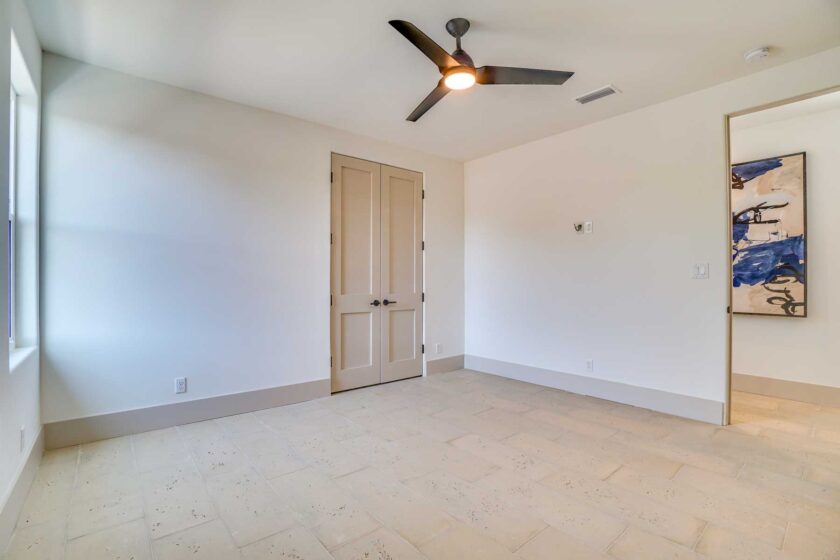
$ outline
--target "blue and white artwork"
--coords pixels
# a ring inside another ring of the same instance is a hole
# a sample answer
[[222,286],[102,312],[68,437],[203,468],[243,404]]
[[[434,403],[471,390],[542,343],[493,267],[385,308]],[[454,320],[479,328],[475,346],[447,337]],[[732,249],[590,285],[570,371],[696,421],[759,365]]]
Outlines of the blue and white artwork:
[[807,313],[805,162],[805,153],[798,153],[732,165],[733,273],[733,312],[738,313],[798,317],[805,317]]

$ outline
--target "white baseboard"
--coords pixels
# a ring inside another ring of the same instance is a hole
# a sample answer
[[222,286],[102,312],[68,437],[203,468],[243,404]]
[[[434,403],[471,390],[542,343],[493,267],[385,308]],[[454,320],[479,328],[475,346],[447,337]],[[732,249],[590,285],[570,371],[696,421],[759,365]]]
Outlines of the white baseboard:
[[21,466],[11,487],[0,508],[0,557],[7,548],[33,481],[36,475],[44,449],[44,430],[41,429],[31,446],[26,460]]
[[464,368],[464,354],[427,361],[426,370],[427,375],[430,374],[445,373],[459,370]]
[[48,423],[44,425],[46,449],[53,449],[116,437],[244,413],[326,397],[330,395],[330,379],[324,379],[297,384],[195,400]]
[[571,374],[476,356],[465,355],[465,368],[519,380],[584,395],[595,397],[678,416],[719,425],[723,424],[724,403],[701,398],[631,385],[612,381]]
[[840,407],[840,387],[827,386],[739,373],[732,373],[732,389],[734,390],[780,398],[804,402],[831,407]]

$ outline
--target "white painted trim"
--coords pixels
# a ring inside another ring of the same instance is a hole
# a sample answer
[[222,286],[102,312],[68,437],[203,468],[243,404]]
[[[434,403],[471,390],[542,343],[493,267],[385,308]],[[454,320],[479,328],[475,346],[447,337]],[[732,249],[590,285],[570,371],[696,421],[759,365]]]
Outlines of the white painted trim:
[[459,370],[464,368],[464,361],[465,357],[462,353],[461,355],[452,356],[433,360],[428,360],[426,366],[426,371],[427,375],[441,373],[445,373]]
[[10,374],[15,374],[19,366],[39,349],[35,346],[29,346],[27,347],[17,347],[10,350],[9,359],[10,365],[9,364]]
[[732,373],[732,386],[733,390],[810,403],[824,406],[840,408],[840,387],[827,386],[739,373]]
[[44,430],[41,429],[30,447],[26,461],[24,461],[0,507],[0,554],[7,549],[13,532],[38,469],[44,449]]
[[724,403],[701,398],[594,378],[571,374],[476,356],[465,355],[465,368],[519,380],[562,390],[595,397],[700,421],[721,425],[723,421]]
[[191,423],[244,413],[326,397],[330,395],[330,378],[302,383],[163,405],[48,423],[44,425],[45,448],[52,449]]

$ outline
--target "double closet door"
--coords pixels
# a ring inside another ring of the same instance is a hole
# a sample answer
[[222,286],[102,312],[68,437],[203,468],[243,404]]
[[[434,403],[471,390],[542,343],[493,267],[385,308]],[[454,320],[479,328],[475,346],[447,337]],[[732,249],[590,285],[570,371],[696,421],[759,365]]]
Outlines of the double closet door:
[[331,223],[331,304],[332,392],[341,391],[422,375],[422,207],[423,187],[420,173],[340,155],[332,154]]

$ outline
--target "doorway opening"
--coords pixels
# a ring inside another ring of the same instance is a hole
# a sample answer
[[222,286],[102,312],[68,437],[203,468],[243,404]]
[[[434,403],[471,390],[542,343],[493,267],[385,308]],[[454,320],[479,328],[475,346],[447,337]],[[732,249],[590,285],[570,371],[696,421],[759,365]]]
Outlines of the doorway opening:
[[840,235],[840,180],[835,169],[840,161],[840,87],[727,116],[729,188],[730,311],[730,360],[729,391],[725,422],[750,434],[774,438],[805,438],[814,447],[840,444],[840,371],[836,366],[840,358],[840,297],[834,294],[840,273],[840,255],[836,248]]
[[419,376],[423,375],[423,316],[425,296],[423,289],[423,175],[417,172],[338,154],[332,154],[331,189],[331,389],[336,392]]

